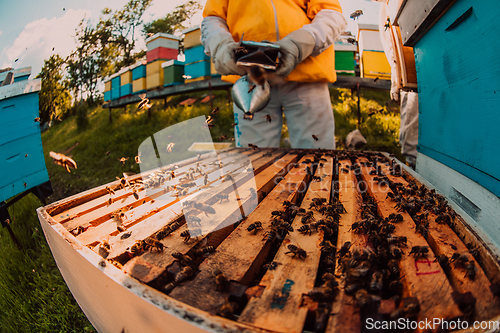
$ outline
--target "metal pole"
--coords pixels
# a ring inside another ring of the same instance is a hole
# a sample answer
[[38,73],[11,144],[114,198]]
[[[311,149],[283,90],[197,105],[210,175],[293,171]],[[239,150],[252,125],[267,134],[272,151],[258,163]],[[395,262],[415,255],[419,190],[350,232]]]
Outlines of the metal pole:
[[212,87],[211,82],[208,83],[209,87],[209,94],[210,106],[210,110],[213,110],[212,92]]
[[112,123],[112,114],[111,107],[107,108],[109,109],[109,123]]
[[357,90],[357,127],[359,130],[361,120],[360,109],[360,90],[359,83],[357,83],[356,92]]

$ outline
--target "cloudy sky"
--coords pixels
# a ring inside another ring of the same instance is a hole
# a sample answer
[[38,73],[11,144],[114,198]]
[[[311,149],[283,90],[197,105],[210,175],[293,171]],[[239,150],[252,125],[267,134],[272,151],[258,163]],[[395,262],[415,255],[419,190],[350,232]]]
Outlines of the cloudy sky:
[[[45,1],[33,0],[21,0],[13,1],[1,0],[2,13],[0,21],[0,68],[11,67],[18,68],[31,66],[33,79],[43,66],[44,59],[48,59],[50,55],[56,53],[63,57],[67,57],[75,47],[74,36],[77,25],[84,17],[96,23],[101,15],[101,10],[106,7],[116,10],[122,8],[128,0],[49,0]],[[348,29],[355,34],[357,22],[377,24],[379,4],[366,0],[340,0],[344,14],[349,23]],[[152,6],[148,8],[143,17],[145,23],[156,19],[162,17],[187,0],[153,0]],[[364,13],[356,22],[349,18],[350,13],[358,9],[362,9]],[[189,20],[188,26],[200,24],[201,20],[201,12]],[[139,32],[137,40],[138,47],[145,48],[145,43]],[[203,5],[207,0],[200,0]]]

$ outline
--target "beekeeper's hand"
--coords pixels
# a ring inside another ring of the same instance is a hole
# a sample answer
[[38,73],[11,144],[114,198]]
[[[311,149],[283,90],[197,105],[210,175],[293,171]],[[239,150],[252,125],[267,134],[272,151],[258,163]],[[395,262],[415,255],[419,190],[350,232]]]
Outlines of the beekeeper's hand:
[[278,76],[287,77],[293,69],[313,52],[315,45],[315,39],[309,32],[303,29],[298,29],[275,43],[280,46],[280,58],[278,67],[275,73]]
[[202,43],[205,47],[205,53],[211,57],[215,68],[218,73],[224,75],[234,74],[241,75],[245,75],[246,73],[244,67],[236,65],[235,56],[235,51],[240,43],[235,42],[227,27],[227,23],[221,18],[214,16],[208,16],[203,19],[201,29],[202,35],[201,39]]

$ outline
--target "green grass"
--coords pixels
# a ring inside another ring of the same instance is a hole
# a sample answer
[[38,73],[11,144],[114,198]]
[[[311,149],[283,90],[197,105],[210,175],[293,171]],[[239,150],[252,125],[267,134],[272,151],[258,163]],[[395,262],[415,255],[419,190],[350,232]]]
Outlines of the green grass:
[[[196,103],[192,106],[183,107],[176,104],[188,97],[202,98],[203,93],[168,98],[166,107],[161,100],[153,102],[150,119],[146,111],[138,111],[136,105],[112,110],[113,123],[109,124],[109,111],[99,107],[87,110],[88,122],[85,128],[78,126],[78,116],[74,115],[41,134],[47,168],[55,192],[49,199],[50,203],[115,180],[125,172],[140,173],[139,166],[134,161],[140,143],[155,133],[169,126],[200,115],[208,115],[211,110],[209,104]],[[58,270],[41,229],[35,210],[41,204],[35,196],[29,195],[9,208],[12,219],[12,229],[22,245],[22,250],[18,249],[11,240],[6,228],[0,228],[0,332],[96,332],[73,298]],[[399,110],[397,106],[389,107],[384,105],[389,99],[389,93],[362,91],[361,100],[361,117],[360,130],[369,143],[363,149],[387,151],[401,157],[397,140],[399,125]],[[346,135],[357,127],[357,100],[348,89],[332,90],[331,95],[335,117],[337,148],[343,148]],[[216,92],[214,103],[220,110],[211,133],[214,142],[223,134],[233,137],[232,121],[232,105],[227,103],[226,92]],[[71,156],[78,163],[78,169],[68,172],[60,166],[54,164],[49,156],[50,150]],[[129,157],[124,167],[118,160],[122,157]],[[369,112],[381,109],[385,110],[370,117]],[[285,125],[282,132],[284,138],[289,136]]]

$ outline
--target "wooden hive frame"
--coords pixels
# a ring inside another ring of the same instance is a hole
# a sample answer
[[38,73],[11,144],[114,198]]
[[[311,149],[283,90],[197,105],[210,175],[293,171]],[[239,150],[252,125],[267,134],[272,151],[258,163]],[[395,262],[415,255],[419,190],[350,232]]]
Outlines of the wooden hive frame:
[[[39,216],[103,272],[157,307],[174,310],[174,315],[207,330],[241,330],[273,332],[360,332],[368,319],[383,320],[406,318],[420,321],[433,318],[472,320],[497,320],[500,313],[500,303],[494,292],[500,277],[497,261],[468,230],[440,196],[419,183],[395,161],[380,153],[313,150],[256,149],[229,149],[222,155],[205,154],[178,164],[174,178],[147,192],[139,184],[136,198],[131,188],[120,186],[119,180],[39,209]],[[187,240],[180,236],[190,229],[182,212],[182,206],[196,195],[198,201],[213,208],[218,215],[206,214],[208,223],[219,227],[216,231]],[[204,170],[193,179],[195,185],[179,196],[173,195],[173,186],[183,184],[182,177],[198,166]],[[462,260],[453,260],[448,264],[434,260],[438,255],[461,256]],[[293,215],[290,205],[296,213],[300,208],[312,212],[309,220],[301,214]],[[420,200],[428,200],[427,214],[411,205],[426,206]],[[146,246],[140,241],[153,239],[162,245]],[[294,232],[276,231],[282,228],[286,220]],[[254,173],[244,172],[249,170],[244,158],[251,161]],[[119,220],[113,216],[121,209],[125,216]],[[262,229],[246,230],[259,221]],[[446,213],[450,217],[445,224],[439,216]],[[427,249],[429,253],[414,254],[415,249]],[[326,207],[331,208],[333,218],[327,218]],[[275,222],[275,214],[281,214],[283,221]],[[132,185],[141,175],[128,178]],[[105,186],[115,188],[114,194],[109,194]],[[417,304],[420,311],[407,310]],[[224,182],[228,174],[232,175],[231,181]],[[471,264],[476,268],[471,279]],[[203,173],[208,175],[205,186]],[[374,280],[380,276],[380,285]]]

